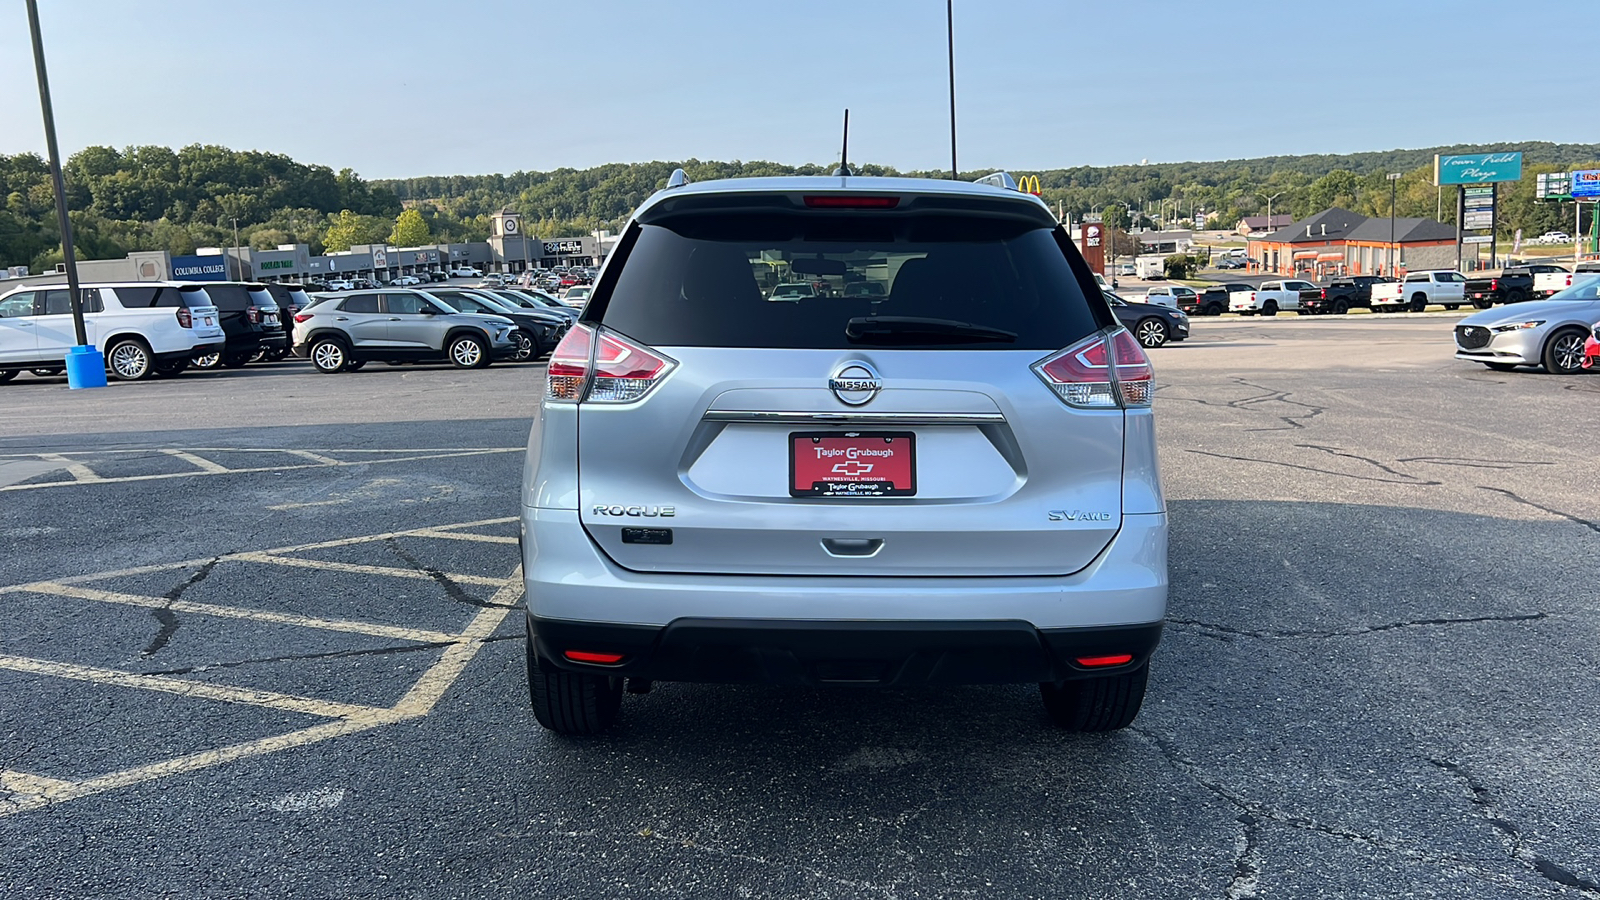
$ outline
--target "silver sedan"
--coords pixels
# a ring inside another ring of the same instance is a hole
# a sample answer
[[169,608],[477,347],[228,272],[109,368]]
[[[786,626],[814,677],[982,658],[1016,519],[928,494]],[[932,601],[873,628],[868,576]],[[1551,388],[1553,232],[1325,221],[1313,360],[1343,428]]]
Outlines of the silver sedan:
[[1582,371],[1585,339],[1600,318],[1600,277],[1590,277],[1543,301],[1527,302],[1485,310],[1463,319],[1455,328],[1456,358],[1478,362],[1498,371],[1508,371],[1518,366],[1541,366],[1553,374],[1575,374]]

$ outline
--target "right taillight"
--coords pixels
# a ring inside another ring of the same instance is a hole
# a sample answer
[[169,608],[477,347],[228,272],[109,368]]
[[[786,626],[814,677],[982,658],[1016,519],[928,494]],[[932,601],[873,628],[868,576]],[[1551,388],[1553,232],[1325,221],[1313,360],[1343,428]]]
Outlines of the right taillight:
[[293,320],[297,323],[303,323],[314,317],[314,314],[308,313],[298,313],[293,316]]
[[1153,370],[1145,352],[1127,330],[1120,329],[1110,334],[1099,333],[1034,365],[1034,371],[1069,406],[1086,409],[1135,408],[1151,406]]
[[187,329],[193,327],[193,317],[191,312],[188,308],[180,306],[175,311],[177,320],[180,326]]
[[554,402],[625,403],[640,399],[675,367],[676,362],[635,342],[585,324],[573,325],[557,345],[548,362],[546,398]]

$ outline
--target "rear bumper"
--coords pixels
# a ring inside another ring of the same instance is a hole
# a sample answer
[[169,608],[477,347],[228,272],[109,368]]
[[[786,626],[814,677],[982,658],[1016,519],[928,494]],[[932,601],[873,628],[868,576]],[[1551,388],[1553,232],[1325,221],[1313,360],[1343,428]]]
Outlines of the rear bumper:
[[785,622],[909,623],[994,621],[1019,622],[1035,629],[1075,629],[1157,624],[1165,618],[1168,586],[1167,556],[1168,526],[1165,514],[1125,515],[1119,533],[1091,563],[1072,575],[1003,577],[787,576],[646,573],[623,569],[604,556],[582,527],[577,510],[522,508],[522,547],[528,610],[535,620],[663,627],[681,619],[763,620]]
[[[896,687],[937,684],[994,684],[1065,681],[1138,668],[1146,663],[1161,638],[1162,623],[1102,628],[1040,629],[1018,621],[837,622],[682,618],[660,627],[542,619],[529,614],[528,627],[539,661],[555,668],[652,680],[712,683],[761,683],[803,685],[850,684]],[[569,651],[622,654],[621,661],[611,664],[575,662],[564,655]],[[1079,659],[1129,656],[1125,663],[1090,667]]]

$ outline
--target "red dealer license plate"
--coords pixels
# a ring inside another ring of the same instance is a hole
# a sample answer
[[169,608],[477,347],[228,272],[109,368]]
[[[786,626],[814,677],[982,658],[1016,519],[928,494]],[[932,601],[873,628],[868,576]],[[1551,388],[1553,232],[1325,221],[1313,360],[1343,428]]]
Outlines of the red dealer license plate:
[[829,432],[825,433],[790,433],[790,492],[792,496],[859,497],[911,496],[915,494],[915,435],[909,432]]

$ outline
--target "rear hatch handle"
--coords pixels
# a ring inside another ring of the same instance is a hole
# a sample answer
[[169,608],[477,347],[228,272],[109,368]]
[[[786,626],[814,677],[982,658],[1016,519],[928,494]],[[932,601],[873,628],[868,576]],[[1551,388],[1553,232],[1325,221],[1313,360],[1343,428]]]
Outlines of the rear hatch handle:
[[885,543],[882,539],[844,539],[826,538],[821,540],[822,547],[827,554],[836,558],[868,558],[876,556]]

